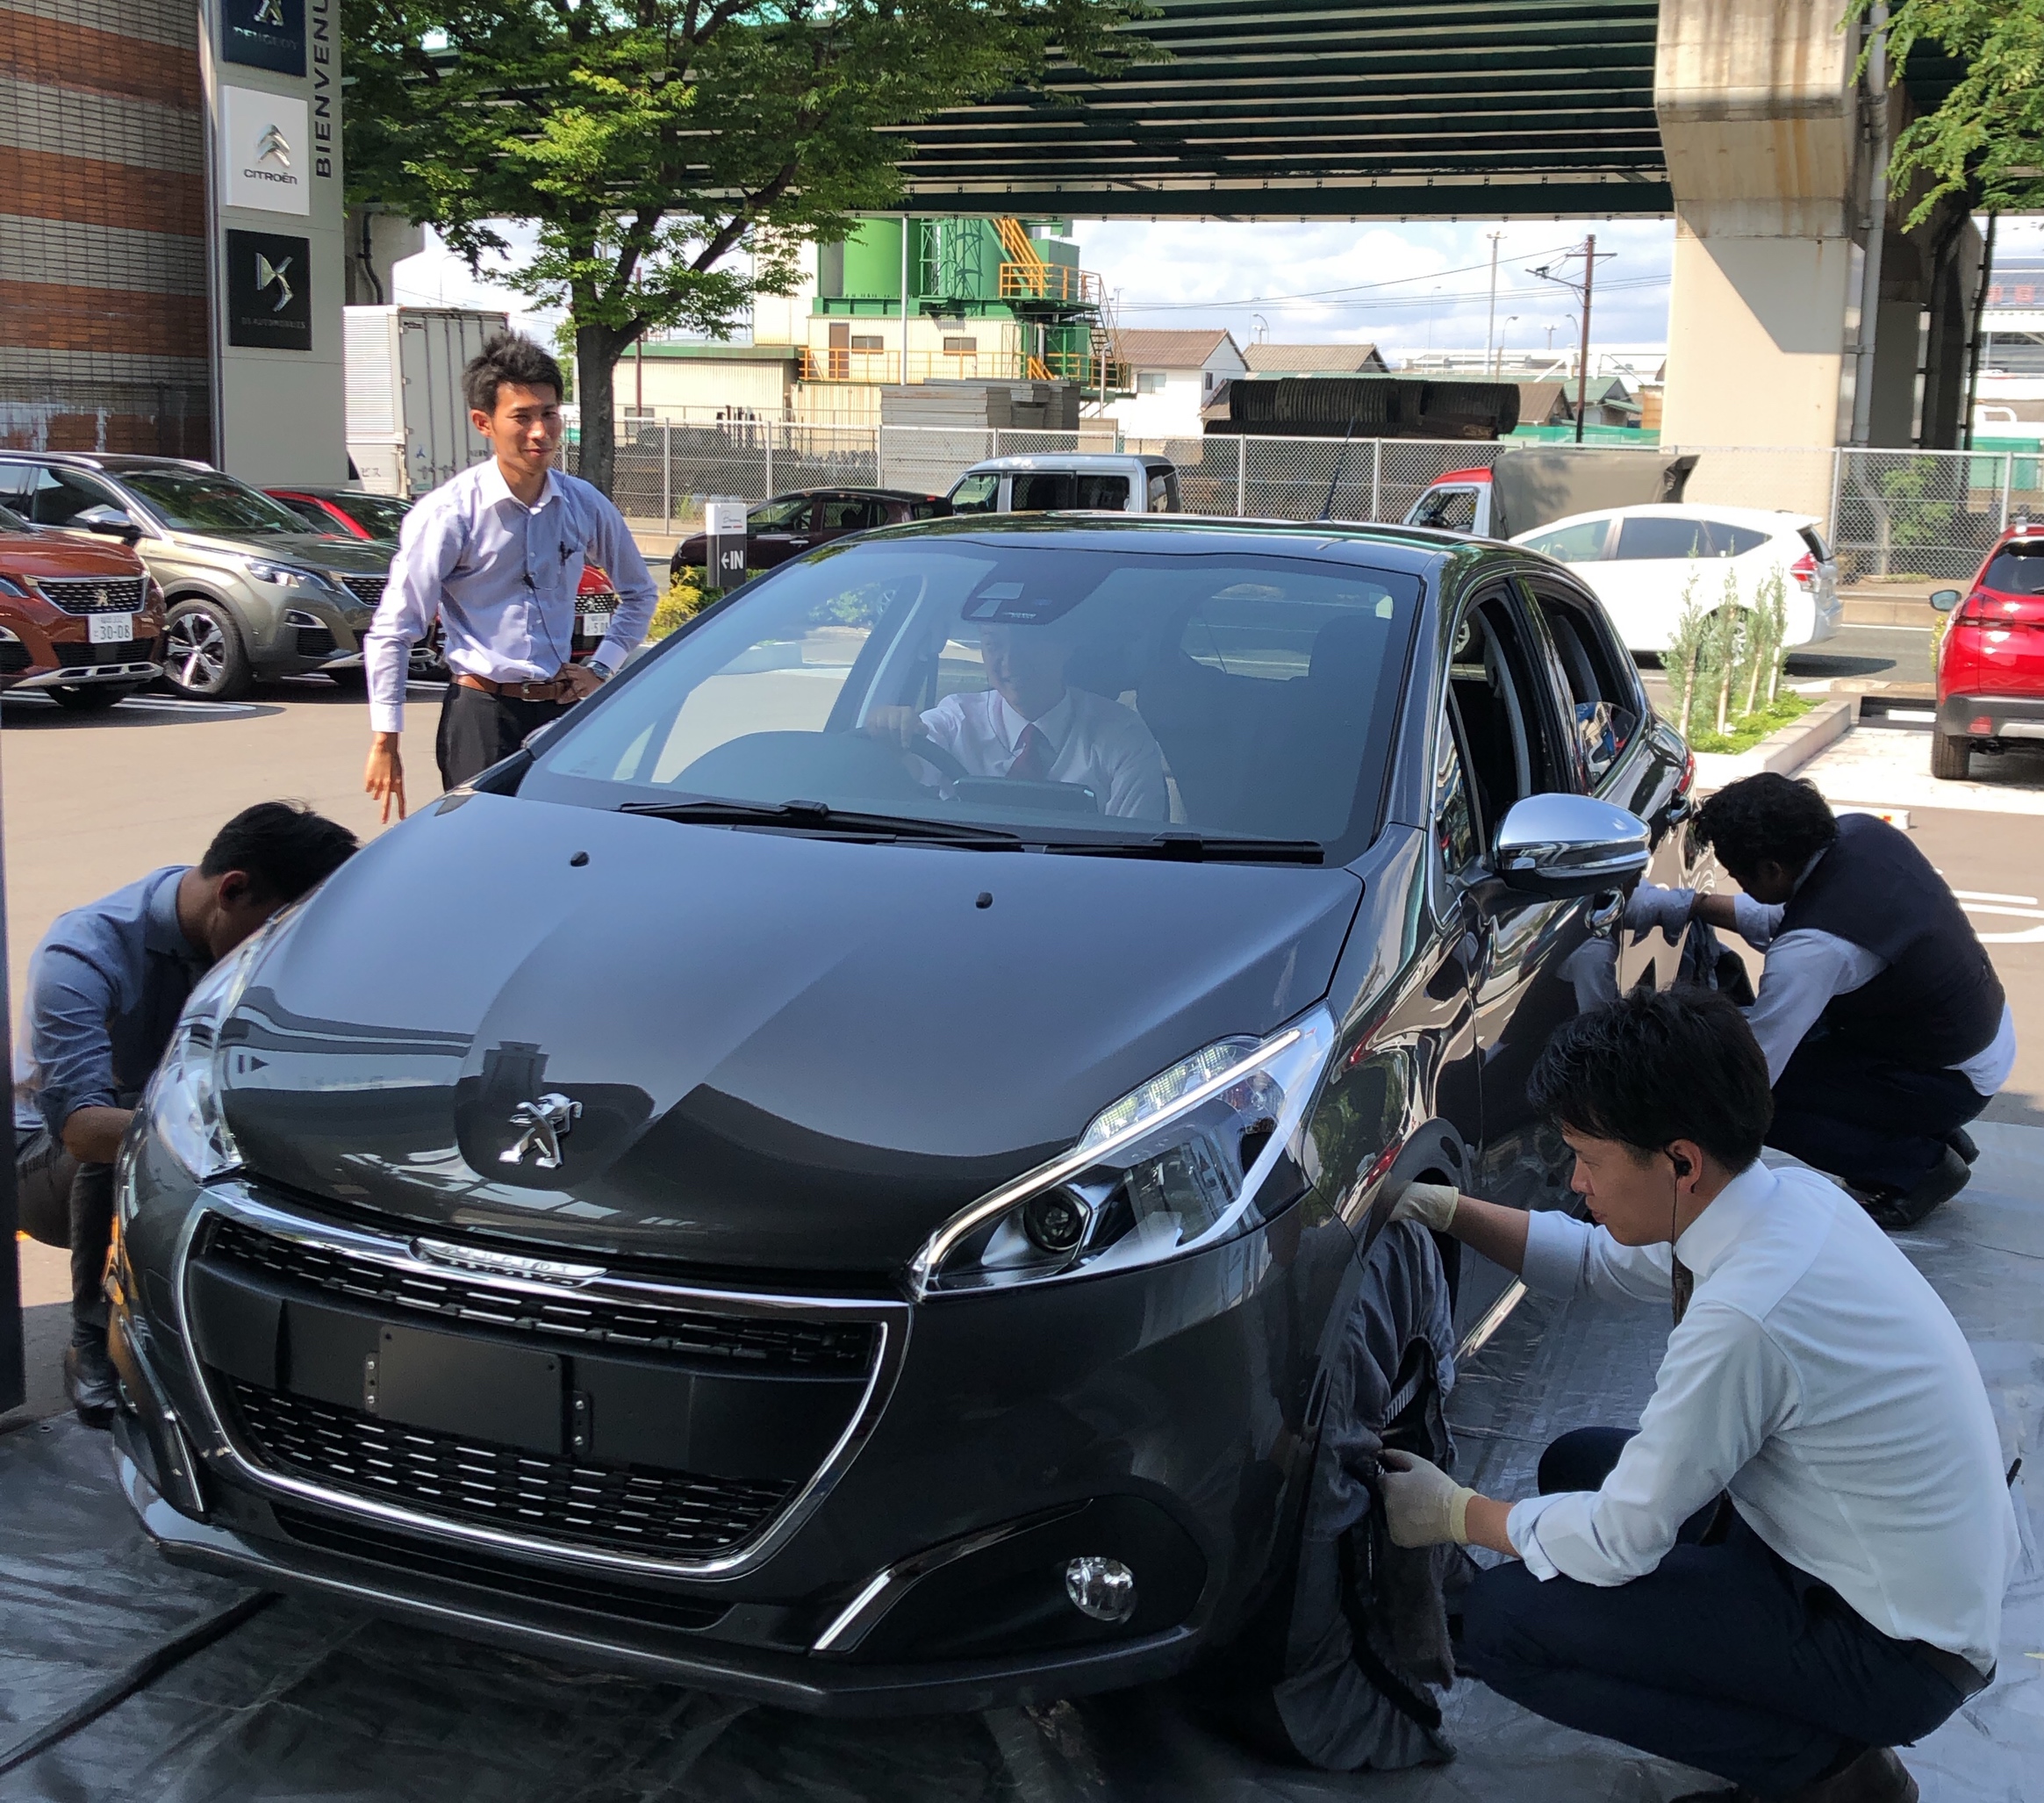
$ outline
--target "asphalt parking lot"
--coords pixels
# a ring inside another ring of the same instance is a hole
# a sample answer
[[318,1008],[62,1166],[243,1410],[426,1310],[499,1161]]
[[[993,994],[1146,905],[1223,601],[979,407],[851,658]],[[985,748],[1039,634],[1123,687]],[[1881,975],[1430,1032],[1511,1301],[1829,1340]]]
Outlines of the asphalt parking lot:
[[[32,1798],[305,1798],[617,1803],[657,1799],[1139,1803],[1305,1803],[1366,1795],[1402,1803],[1598,1798],[1653,1803],[1696,1787],[1698,1775],[1551,1728],[1467,1682],[1448,1695],[1445,1731],[1462,1750],[1452,1765],[1396,1774],[1334,1776],[1272,1767],[1217,1734],[1168,1685],[1071,1704],[900,1722],[831,1722],[728,1704],[698,1692],[494,1652],[313,1601],[259,1602],[224,1583],[171,1569],[147,1545],[110,1481],[104,1440],[61,1416],[1,1438],[1,1637],[15,1689],[0,1696],[0,1796]],[[1976,1350],[2012,1444],[2035,1448],[2044,1393],[2044,1317],[2035,1301],[2044,1124],[2044,754],[1979,760],[1965,784],[1929,778],[1927,724],[1904,708],[1841,740],[1809,771],[1835,803],[1906,815],[1909,830],[1971,909],[2014,1001],[2022,1045],[2014,1081],[1989,1110],[1976,1182],[1906,1246],[1954,1307]],[[196,858],[219,822],[254,800],[292,795],[372,836],[378,823],[359,787],[367,721],[361,700],[303,680],[218,708],[138,697],[101,717],[75,716],[32,698],[0,703],[11,978],[54,915],[158,865]],[[1462,1372],[1452,1411],[1468,1479],[1495,1492],[1523,1492],[1539,1448],[1555,1431],[1590,1420],[1631,1420],[1648,1390],[1665,1320],[1527,1305]],[[2044,1584],[2031,1526],[2030,1561],[2010,1605],[2000,1681],[1910,1756],[1934,1803],[2044,1797]],[[52,1407],[62,1258],[26,1247],[34,1378]],[[405,743],[417,802],[431,801],[435,693],[415,688]],[[1920,642],[1896,629],[1897,646],[1856,637],[1839,656],[1900,664]],[[197,1637],[191,1656],[159,1678],[148,1661]]]

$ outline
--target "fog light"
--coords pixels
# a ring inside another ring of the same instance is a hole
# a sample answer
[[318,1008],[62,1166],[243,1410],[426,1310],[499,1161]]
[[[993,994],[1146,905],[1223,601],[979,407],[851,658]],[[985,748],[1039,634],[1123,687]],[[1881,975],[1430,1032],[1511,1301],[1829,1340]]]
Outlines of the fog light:
[[1135,1612],[1137,1599],[1135,1577],[1130,1568],[1116,1559],[1097,1555],[1083,1555],[1069,1561],[1065,1574],[1067,1598],[1080,1613],[1092,1619],[1114,1625],[1128,1621]]

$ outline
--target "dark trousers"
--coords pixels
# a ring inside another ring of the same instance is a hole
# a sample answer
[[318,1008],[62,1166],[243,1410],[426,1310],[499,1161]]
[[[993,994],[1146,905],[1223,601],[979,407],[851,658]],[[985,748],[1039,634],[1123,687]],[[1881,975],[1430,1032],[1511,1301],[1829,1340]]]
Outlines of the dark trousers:
[[47,1129],[16,1129],[17,1184],[20,1218],[33,1238],[48,1244],[68,1243],[71,1257],[73,1343],[104,1343],[110,1315],[103,1284],[112,1235],[113,1167],[106,1164],[80,1164]]
[[450,683],[444,695],[436,737],[436,756],[444,789],[458,787],[517,751],[528,735],[565,712],[566,704],[496,695]]
[[[1467,1592],[1459,1669],[1543,1717],[1719,1775],[1765,1796],[1783,1796],[1846,1764],[1867,1748],[1911,1742],[1946,1720],[1965,1697],[1920,1646],[1881,1634],[1824,1584],[1783,1562],[1729,1508],[1714,1504],[1685,1524],[1682,1537],[1652,1573],[1607,1589],[1559,1577],[1541,1583],[1517,1561],[1481,1572]],[[1600,1487],[1629,1433],[1622,1430],[1589,1429],[1564,1436],[1549,1447],[1538,1469],[1541,1492]]]
[[1846,1036],[1818,1029],[1799,1045],[1774,1087],[1775,1117],[1765,1143],[1859,1188],[1911,1190],[1932,1172],[1945,1153],[1946,1136],[1980,1113],[1986,1103],[1963,1074],[1954,1070],[1919,1071],[1855,1047]]

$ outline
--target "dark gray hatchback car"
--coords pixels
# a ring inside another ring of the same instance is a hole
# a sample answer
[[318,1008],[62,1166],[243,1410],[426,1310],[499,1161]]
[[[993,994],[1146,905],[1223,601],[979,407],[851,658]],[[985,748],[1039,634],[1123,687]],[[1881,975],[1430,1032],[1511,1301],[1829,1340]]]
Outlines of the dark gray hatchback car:
[[[823,548],[719,603],[515,757],[382,837],[212,974],[194,996],[123,1156],[113,1346],[129,1408],[116,1424],[125,1484],[147,1529],[172,1557],[268,1586],[305,1587],[430,1624],[806,1708],[921,1710],[1111,1687],[1173,1672],[1238,1640],[1291,1559],[1330,1369],[1403,1178],[1432,1174],[1533,1209],[1571,1205],[1561,1146],[1529,1111],[1526,1073],[1555,1024],[1626,986],[1673,981],[1676,948],[1623,930],[1619,894],[1643,873],[1683,881],[1689,763],[1593,601],[1560,565],[1510,548],[1398,528],[1045,516],[929,521]],[[1517,1298],[1503,1273],[1470,1256],[1454,1275],[1461,1345],[1478,1343]],[[457,906],[460,934],[420,934],[419,921]]]

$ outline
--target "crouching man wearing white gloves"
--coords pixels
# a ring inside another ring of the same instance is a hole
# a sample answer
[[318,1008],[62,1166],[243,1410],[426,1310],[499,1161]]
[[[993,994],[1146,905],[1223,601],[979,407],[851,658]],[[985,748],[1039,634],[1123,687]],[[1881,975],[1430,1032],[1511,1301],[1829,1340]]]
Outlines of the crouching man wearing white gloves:
[[1393,1213],[1448,1232],[1543,1291],[1671,1308],[1675,1324],[1638,1430],[1580,1429],[1549,1446],[1538,1466],[1538,1496],[1512,1503],[1476,1494],[1427,1462],[1387,1452],[1381,1483],[1392,1539],[1407,1547],[1457,1541],[1507,1555],[1467,1592],[1460,1669],[1545,1717],[1718,1774],[1737,1788],[1709,1796],[1831,1803],[1907,1803],[1918,1788],[1890,1748],[1928,1734],[1993,1677],[2003,1591],[2020,1551],[1997,1432],[1978,1368],[1953,1318],[1920,1274],[1841,1189],[1814,1173],[1759,1163],[1770,1110],[1767,1064],[1741,1013],[1714,992],[1638,993],[1559,1029],[1534,1070],[1532,1098],[1565,1133],[1590,1221],[1508,1209],[1428,1184],[1408,1188]]

